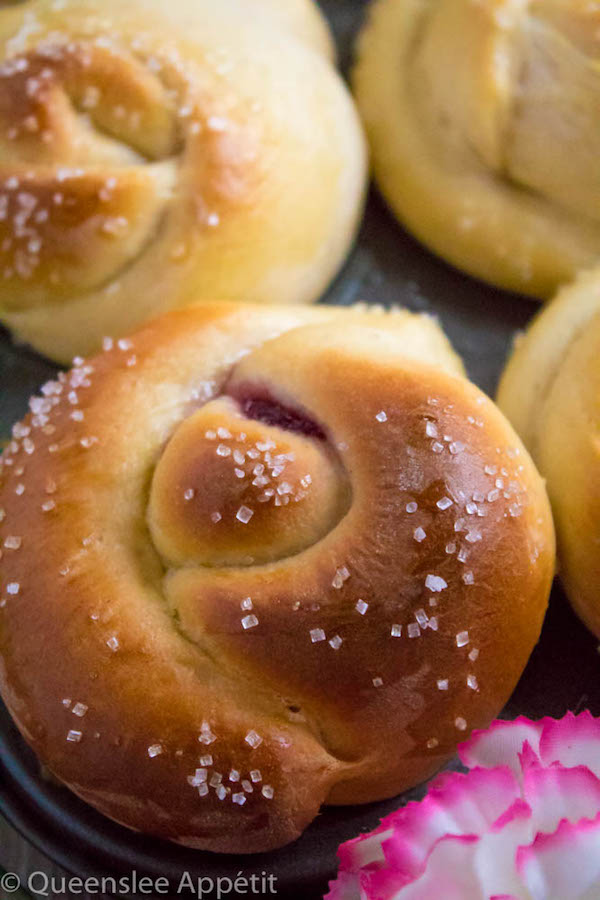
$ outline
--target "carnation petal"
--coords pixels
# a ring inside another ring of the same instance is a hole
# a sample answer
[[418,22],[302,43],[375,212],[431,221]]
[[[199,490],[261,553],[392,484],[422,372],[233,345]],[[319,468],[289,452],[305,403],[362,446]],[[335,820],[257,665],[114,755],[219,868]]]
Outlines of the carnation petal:
[[445,773],[434,779],[423,802],[410,804],[387,817],[376,830],[340,848],[341,871],[337,882],[332,883],[329,900],[556,900],[600,900],[600,720],[584,712],[577,716],[569,714],[562,720],[544,719],[536,723],[521,718],[513,722],[497,722],[486,732],[476,732],[458,750],[463,763],[474,767],[467,774]]
[[517,868],[533,900],[597,900],[600,892],[600,814],[594,820],[583,820],[576,824],[563,821],[553,834],[540,834],[530,846],[520,848],[517,855]]
[[576,821],[594,818],[600,809],[600,781],[587,767],[567,768],[555,766],[548,768],[537,767],[527,770],[524,774],[523,787],[524,797],[533,811],[535,833],[539,832],[552,833],[562,820]]
[[[474,871],[473,862],[479,839],[474,835],[469,836],[447,836],[438,841],[430,853],[426,867],[418,879],[407,884],[398,895],[403,900],[476,900],[481,900],[480,880]],[[374,873],[373,878],[372,889],[368,896],[372,900],[388,900],[394,897],[393,886],[379,877],[384,873]],[[448,878],[448,871],[452,871],[452,879]],[[386,892],[382,893],[382,888],[387,888]]]
[[488,769],[498,766],[509,766],[519,778],[521,771],[519,756],[523,751],[526,742],[529,746],[529,754],[539,755],[539,748],[544,722],[533,722],[523,717],[511,721],[500,720],[494,723],[485,731],[474,731],[468,741],[460,745],[458,749],[459,756],[464,765],[472,768],[477,766]]
[[481,836],[474,859],[474,868],[480,883],[480,896],[487,898],[495,894],[522,896],[522,882],[516,869],[516,854],[519,846],[530,842],[534,833],[532,829],[532,812],[527,803],[519,798],[501,817],[489,832]]
[[539,756],[531,747],[528,741],[526,741],[519,755],[519,761],[522,771],[524,771],[531,767],[543,765]]
[[390,818],[394,819],[394,832],[382,843],[386,862],[402,875],[414,878],[422,869],[433,846],[445,835],[467,835],[485,833],[502,814],[520,795],[519,785],[508,768],[498,768],[493,770],[475,769],[466,774],[450,773],[433,784],[424,800],[419,803],[412,803]]
[[399,814],[395,812],[381,821],[380,825],[374,831],[361,835],[341,845],[338,851],[338,856],[340,863],[340,872],[357,872],[366,866],[385,862],[382,845],[385,840],[393,834],[393,828],[390,819],[394,818]]
[[358,874],[353,872],[340,872],[336,880],[331,882],[329,886],[329,892],[324,896],[324,900],[361,900],[359,878]]
[[562,720],[547,719],[543,720],[543,728],[539,746],[540,755],[545,765],[550,765],[557,762],[566,767],[571,767],[585,765],[600,778],[600,719],[596,719],[587,711],[576,716],[569,712]]

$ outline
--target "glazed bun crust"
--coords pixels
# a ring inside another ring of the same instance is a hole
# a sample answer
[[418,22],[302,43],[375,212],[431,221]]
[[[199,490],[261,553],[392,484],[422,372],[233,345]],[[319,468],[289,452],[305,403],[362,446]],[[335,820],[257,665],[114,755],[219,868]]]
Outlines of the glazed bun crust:
[[376,178],[387,201],[402,222],[435,252],[461,269],[496,285],[540,298],[551,297],[559,285],[571,280],[577,270],[596,261],[600,247],[599,181],[597,176],[600,33],[600,11],[584,0],[436,0],[376,0],[359,43],[354,81],[356,97],[371,144]]
[[321,294],[346,256],[360,220],[366,181],[366,155],[361,128],[350,95],[328,59],[329,36],[323,19],[309,0],[249,4],[234,0],[221,3],[150,0],[105,0],[101,13],[93,0],[33,0],[0,11],[0,320],[42,353],[62,362],[99,349],[102,336],[127,334],[157,313],[207,297],[235,301],[293,303],[313,301]]
[[268,850],[295,839],[326,803],[347,804],[388,798],[425,779],[441,766],[470,729],[487,725],[508,699],[539,636],[554,568],[553,530],[543,484],[521,444],[497,407],[464,378],[462,367],[434,320],[404,312],[386,314],[358,309],[258,307],[221,303],[174,311],[123,342],[107,341],[105,352],[45,387],[3,455],[0,495],[2,695],[24,737],[58,778],[107,816],[134,828],[194,847],[235,853]]
[[600,638],[600,624],[598,536],[600,532],[600,459],[597,435],[600,389],[600,273],[597,269],[581,273],[574,284],[565,287],[518,341],[500,384],[498,402],[526,443],[546,481],[556,524],[559,558],[559,573],[573,607],[590,629]]

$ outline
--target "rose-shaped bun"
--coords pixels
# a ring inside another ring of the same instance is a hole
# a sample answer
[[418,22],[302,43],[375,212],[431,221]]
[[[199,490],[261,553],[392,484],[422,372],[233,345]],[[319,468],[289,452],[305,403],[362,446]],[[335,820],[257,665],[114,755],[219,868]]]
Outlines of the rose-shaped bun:
[[546,299],[582,266],[591,265],[600,255],[600,180],[597,163],[600,145],[600,7],[583,0],[377,0],[360,41],[355,76],[356,95],[372,146],[376,177],[387,200],[402,222],[435,252],[467,272],[499,286]]
[[598,552],[600,533],[600,444],[598,435],[600,384],[600,270],[591,270],[581,274],[573,285],[563,288],[557,297],[534,321],[525,335],[519,339],[501,381],[498,398],[501,406],[523,438],[546,480],[555,518],[559,553],[559,573],[574,608],[591,630],[600,638],[600,558]]
[[0,10],[0,320],[44,354],[61,361],[99,349],[102,334],[123,335],[159,312],[207,298],[289,303],[316,300],[336,272],[353,239],[362,208],[366,172],[364,142],[351,97],[326,56],[332,49],[323,19],[309,0],[211,3],[207,0],[105,0],[100,6],[91,0],[33,0]]
[[428,317],[328,308],[256,307],[221,303],[172,312],[129,339],[106,341],[106,352],[44,387],[4,453],[0,492],[0,638],[2,695],[22,733],[55,776],[94,806],[120,823],[185,844],[216,851],[247,852],[271,849],[295,838],[315,818],[322,803],[348,804],[390,797],[433,774],[472,728],[488,724],[510,694],[539,635],[554,566],[553,530],[543,484],[517,437],[496,406],[464,378],[461,365],[437,325]]

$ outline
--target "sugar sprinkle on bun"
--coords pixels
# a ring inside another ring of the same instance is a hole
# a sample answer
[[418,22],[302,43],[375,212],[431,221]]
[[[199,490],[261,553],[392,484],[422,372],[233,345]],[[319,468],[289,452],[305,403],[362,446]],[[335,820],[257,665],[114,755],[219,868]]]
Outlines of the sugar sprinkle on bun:
[[122,824],[191,846],[222,852],[264,851],[292,841],[315,818],[322,803],[353,804],[391,797],[432,775],[471,729],[486,726],[507,701],[539,636],[554,568],[553,532],[544,486],[525,450],[498,408],[464,377],[462,365],[430,317],[358,309],[260,307],[218,303],[171,312],[128,339],[106,339],[104,352],[45,385],[3,455],[0,479],[0,684],[4,700],[25,737],[55,776],[99,810]]
[[205,299],[289,303],[316,301],[340,266],[359,226],[366,183],[366,156],[361,127],[349,93],[325,54],[326,25],[311,3],[288,0],[277,9],[271,0],[254,3],[172,0],[102,0],[101,9],[92,0],[30,0],[18,6],[0,9],[0,320],[20,338],[59,362],[98,350],[103,334],[124,335],[158,313]]

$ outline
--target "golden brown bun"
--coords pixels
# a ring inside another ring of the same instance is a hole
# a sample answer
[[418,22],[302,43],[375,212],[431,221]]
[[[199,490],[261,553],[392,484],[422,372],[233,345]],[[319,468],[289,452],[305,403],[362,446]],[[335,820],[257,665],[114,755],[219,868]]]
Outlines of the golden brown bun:
[[502,378],[498,397],[499,403],[523,438],[546,480],[556,525],[560,575],[574,608],[592,631],[600,638],[600,555],[597,550],[600,533],[600,444],[598,440],[598,423],[600,416],[600,270],[593,270],[581,274],[573,285],[563,288],[555,300],[536,318],[526,334],[520,338]]
[[313,301],[321,294],[347,253],[361,215],[366,177],[365,143],[350,95],[325,56],[328,31],[310,0],[289,0],[275,8],[274,0],[210,2],[206,0],[102,0],[101,9],[91,0],[33,0],[0,11],[0,318],[18,336],[52,358],[65,362],[77,354],[98,351],[103,334],[124,335],[157,313],[205,298],[289,303]]
[[[184,844],[216,851],[263,851],[293,840],[313,820],[322,803],[348,804],[390,797],[430,776],[472,728],[486,726],[509,697],[539,635],[554,567],[553,530],[543,484],[521,444],[497,407],[464,378],[462,367],[436,323],[428,317],[328,308],[255,307],[220,303],[173,312],[97,357],[44,389],[5,453],[0,491],[3,605],[0,610],[1,694],[26,739],[55,775],[88,802],[119,822]],[[88,709],[78,718],[75,703]]]
[[360,40],[354,81],[356,96],[371,144],[376,177],[384,195],[402,222],[435,252],[467,272],[499,286],[544,299],[600,255],[600,180],[597,162],[600,148],[600,6],[581,0],[377,0]]

